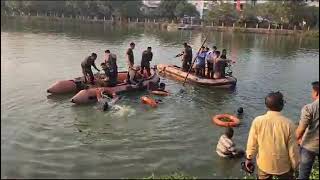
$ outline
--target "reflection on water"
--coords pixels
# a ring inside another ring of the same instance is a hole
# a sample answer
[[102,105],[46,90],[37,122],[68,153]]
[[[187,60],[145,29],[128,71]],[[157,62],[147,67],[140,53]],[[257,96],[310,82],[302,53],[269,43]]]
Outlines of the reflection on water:
[[[310,83],[319,78],[319,40],[290,36],[275,36],[271,35],[219,32],[204,33],[193,31],[166,32],[154,27],[115,26],[104,24],[36,21],[32,20],[6,19],[2,17],[1,26],[1,96],[1,178],[24,178],[139,178],[148,176],[153,172],[157,174],[168,174],[176,170],[202,178],[238,178],[244,176],[239,167],[241,160],[227,160],[219,158],[215,152],[217,142],[224,129],[211,123],[212,115],[223,113],[235,113],[240,106],[245,108],[240,127],[235,128],[235,141],[240,148],[245,148],[246,140],[250,124],[254,117],[265,112],[264,95],[273,90],[283,91],[287,103],[283,113],[294,121],[298,121],[301,107],[310,101]],[[135,62],[139,63],[142,51],[151,45],[154,53],[152,64],[165,63],[180,65],[180,59],[173,57],[181,51],[183,42],[190,42],[195,52],[207,35],[209,37],[207,45],[211,48],[215,44],[220,50],[226,48],[230,57],[236,61],[233,67],[233,73],[238,79],[237,87],[232,91],[213,88],[207,88],[191,85],[182,86],[182,82],[176,82],[171,79],[161,78],[171,95],[164,97],[151,96],[162,101],[156,109],[140,103],[140,97],[148,92],[135,92],[122,94],[122,98],[113,108],[106,112],[97,111],[94,105],[76,106],[69,101],[73,94],[54,96],[46,94],[46,89],[57,80],[68,79],[81,76],[80,62],[91,52],[98,52],[98,62],[102,61],[103,53],[107,48],[118,55],[119,70],[125,70],[125,52],[130,42],[134,41],[137,45],[134,51]]]

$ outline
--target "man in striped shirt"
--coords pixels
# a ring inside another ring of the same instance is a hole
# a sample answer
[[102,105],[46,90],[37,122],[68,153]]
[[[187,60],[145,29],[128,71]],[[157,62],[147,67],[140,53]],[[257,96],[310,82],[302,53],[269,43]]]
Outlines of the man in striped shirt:
[[235,144],[232,140],[233,134],[234,132],[232,128],[231,127],[227,127],[225,132],[226,133],[221,136],[217,145],[216,151],[219,156],[227,158],[240,157],[244,155],[244,151],[239,149],[235,148]]

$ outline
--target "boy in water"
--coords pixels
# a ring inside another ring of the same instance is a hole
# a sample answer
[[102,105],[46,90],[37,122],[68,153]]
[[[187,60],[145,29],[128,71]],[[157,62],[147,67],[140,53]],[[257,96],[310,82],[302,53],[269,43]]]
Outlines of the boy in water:
[[235,145],[235,144],[232,140],[233,134],[234,132],[232,128],[231,127],[227,127],[225,133],[221,136],[217,145],[216,150],[217,154],[221,157],[228,158],[242,157],[244,155],[244,151],[236,148]]

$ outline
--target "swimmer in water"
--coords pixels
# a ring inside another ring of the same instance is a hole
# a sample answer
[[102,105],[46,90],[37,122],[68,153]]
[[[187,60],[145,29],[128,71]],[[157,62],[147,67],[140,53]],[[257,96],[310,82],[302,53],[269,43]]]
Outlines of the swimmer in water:
[[120,97],[118,96],[113,96],[115,97],[110,100],[112,101],[109,101],[109,98],[105,97],[104,98],[103,91],[99,89],[97,89],[96,92],[96,94],[98,102],[98,109],[102,111],[106,111],[112,107],[113,107],[115,103],[119,100],[120,100]]

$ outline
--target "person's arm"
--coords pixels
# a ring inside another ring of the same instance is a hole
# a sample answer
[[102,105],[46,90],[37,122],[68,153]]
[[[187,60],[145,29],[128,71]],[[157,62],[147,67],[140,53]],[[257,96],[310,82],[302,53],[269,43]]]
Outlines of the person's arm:
[[152,61],[153,55],[152,51],[151,53],[149,62],[150,61]]
[[296,129],[295,134],[298,141],[302,141],[301,140],[305,131],[309,124],[311,119],[312,119],[312,117],[311,113],[310,113],[307,105],[303,107],[301,111],[301,115],[298,128]]
[[100,71],[96,66],[94,61],[92,64],[92,66],[98,71]]
[[257,135],[256,128],[256,118],[252,123],[249,133],[248,137],[246,153],[247,155],[247,159],[248,159],[252,160],[256,154],[258,147]]
[[299,162],[299,154],[298,145],[295,136],[294,129],[294,125],[292,124],[289,130],[288,146],[289,155],[292,169],[295,171],[297,170]]

